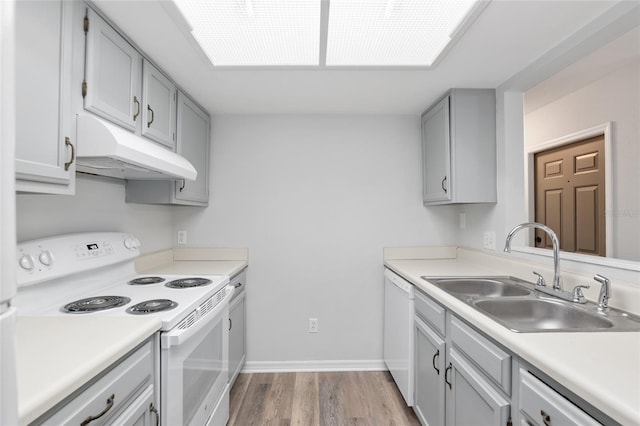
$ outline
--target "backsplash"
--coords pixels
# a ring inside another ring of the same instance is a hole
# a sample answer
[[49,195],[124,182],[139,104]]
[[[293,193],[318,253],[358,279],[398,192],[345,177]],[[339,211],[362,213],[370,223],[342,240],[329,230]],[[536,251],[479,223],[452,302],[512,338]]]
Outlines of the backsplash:
[[125,203],[125,188],[124,181],[78,174],[76,192],[75,196],[35,194],[18,194],[16,198],[17,210],[17,240],[22,241],[68,233],[91,231],[120,231],[134,234],[142,241],[141,252],[146,253],[170,248],[172,244],[172,211],[170,207]]

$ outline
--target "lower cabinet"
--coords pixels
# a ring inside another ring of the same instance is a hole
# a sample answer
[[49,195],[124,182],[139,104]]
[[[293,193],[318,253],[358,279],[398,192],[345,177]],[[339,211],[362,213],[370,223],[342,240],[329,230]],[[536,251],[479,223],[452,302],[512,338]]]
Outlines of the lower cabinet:
[[[526,363],[493,342],[416,288],[414,325],[415,349],[414,411],[422,424],[432,426],[448,425],[499,426],[546,426],[551,425],[580,426],[592,426],[601,424],[589,414],[534,375]],[[592,413],[597,419],[606,419],[606,414]]]
[[152,341],[148,342],[119,361],[104,374],[85,386],[83,390],[64,402],[61,406],[56,407],[35,421],[33,425],[51,425],[84,424],[99,425],[108,424],[145,426],[158,424],[159,420],[157,407],[153,404],[155,400],[154,367],[154,352]]
[[445,365],[446,353],[444,340],[416,315],[415,320],[415,358],[416,362],[415,369],[414,411],[423,424],[434,425],[443,425],[445,417],[445,394],[444,389]]
[[114,424],[122,425],[143,426],[159,425],[159,412],[157,408],[154,404],[154,388],[150,384],[146,389],[124,412],[113,421]]
[[521,426],[539,426],[554,425],[577,426],[592,426],[601,424],[553,389],[530,373],[525,369],[520,369],[519,413]]
[[507,425],[510,420],[510,402],[487,381],[479,371],[458,352],[453,347],[448,354],[449,362],[445,373],[446,389],[446,424],[451,425]]
[[509,399],[510,386],[502,386],[503,376],[510,380],[510,371],[503,371],[511,367],[510,356],[472,330],[424,294],[417,291],[416,300],[423,299],[426,303],[416,303],[416,313],[414,322],[415,342],[415,369],[414,410],[422,423],[429,426],[448,425],[506,425],[510,422],[511,410]]

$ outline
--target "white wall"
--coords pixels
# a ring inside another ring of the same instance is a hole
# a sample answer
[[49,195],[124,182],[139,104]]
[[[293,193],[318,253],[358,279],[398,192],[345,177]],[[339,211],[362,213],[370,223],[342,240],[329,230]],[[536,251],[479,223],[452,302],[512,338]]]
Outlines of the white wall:
[[640,158],[640,63],[634,63],[625,66],[567,95],[554,99],[545,105],[527,113],[525,117],[525,143],[527,147],[533,147],[558,138],[608,122],[613,123],[612,142],[612,157],[613,193],[613,205],[606,213],[613,218],[614,246],[606,248],[617,258],[640,261],[640,168],[637,163]]
[[17,194],[17,233],[18,241],[22,241],[67,233],[91,231],[115,231],[128,232],[138,236],[142,243],[141,251],[147,253],[172,247],[172,207],[132,204],[125,204],[125,182],[113,179],[88,177],[78,174],[75,196],[34,194]]
[[[178,208],[175,229],[187,229],[189,246],[236,246],[249,248],[248,307],[248,361],[256,365],[274,361],[378,360],[382,358],[383,303],[382,248],[388,246],[453,244],[456,236],[451,230],[458,218],[449,207],[427,209],[422,207],[420,125],[418,116],[260,116],[215,116],[212,123],[211,203],[208,209]],[[308,317],[319,318],[319,333],[307,334]]]

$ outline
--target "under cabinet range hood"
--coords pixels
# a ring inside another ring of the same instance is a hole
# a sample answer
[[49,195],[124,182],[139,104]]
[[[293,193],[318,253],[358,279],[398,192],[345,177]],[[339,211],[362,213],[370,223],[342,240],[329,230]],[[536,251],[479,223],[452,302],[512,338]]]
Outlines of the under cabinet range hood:
[[179,179],[196,180],[197,172],[191,163],[181,156],[139,136],[106,121],[91,115],[77,115],[77,171],[103,176],[135,180],[175,180]]

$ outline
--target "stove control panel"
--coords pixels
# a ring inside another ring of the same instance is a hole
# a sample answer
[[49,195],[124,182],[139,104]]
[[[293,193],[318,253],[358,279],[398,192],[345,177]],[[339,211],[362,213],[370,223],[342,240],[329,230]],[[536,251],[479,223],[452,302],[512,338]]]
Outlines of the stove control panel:
[[114,232],[101,232],[99,233],[86,233],[70,234],[19,243],[17,249],[17,263],[18,287],[30,285],[44,281],[58,278],[133,259],[139,255],[140,242],[134,235]]
[[78,259],[86,259],[93,258],[101,256],[107,256],[113,254],[113,249],[109,241],[94,241],[86,243],[81,243],[74,246],[74,253]]

